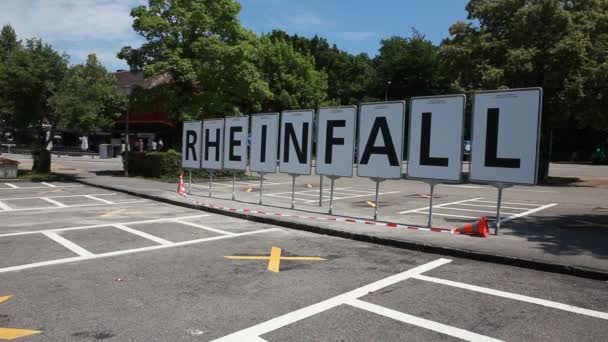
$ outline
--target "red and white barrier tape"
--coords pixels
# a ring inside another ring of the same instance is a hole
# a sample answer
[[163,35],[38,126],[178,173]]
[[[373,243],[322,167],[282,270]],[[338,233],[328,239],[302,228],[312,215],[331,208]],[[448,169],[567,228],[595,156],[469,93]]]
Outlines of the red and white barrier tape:
[[225,207],[208,203],[201,202],[193,198],[187,194],[180,194],[192,203],[210,208],[233,212],[238,212],[270,216],[291,217],[301,219],[307,219],[321,221],[330,221],[343,222],[390,227],[391,228],[403,228],[411,230],[417,230],[430,232],[447,233],[453,235],[458,235],[459,233],[457,229],[429,228],[405,225],[396,223],[387,223],[350,218],[334,217],[326,217],[304,216],[279,213],[273,213],[261,210],[255,210],[244,208],[242,209]]

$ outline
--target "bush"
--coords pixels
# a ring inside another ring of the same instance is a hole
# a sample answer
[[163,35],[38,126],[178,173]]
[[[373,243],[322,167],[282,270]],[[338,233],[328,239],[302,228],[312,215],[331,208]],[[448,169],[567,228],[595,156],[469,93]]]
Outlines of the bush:
[[[128,159],[129,175],[156,178],[171,179],[175,179],[182,170],[181,163],[181,154],[172,149],[166,152],[132,152],[128,153]],[[196,178],[209,178],[207,170],[196,170],[191,174]],[[232,175],[231,171],[214,172],[214,176],[219,177]],[[239,172],[237,176],[241,177],[245,173]],[[123,169],[125,159],[123,154]]]

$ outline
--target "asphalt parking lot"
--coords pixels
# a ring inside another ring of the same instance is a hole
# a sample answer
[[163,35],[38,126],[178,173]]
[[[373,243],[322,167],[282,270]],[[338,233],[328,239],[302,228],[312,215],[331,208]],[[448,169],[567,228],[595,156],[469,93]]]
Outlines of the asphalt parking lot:
[[[210,341],[360,341],[455,340],[602,341],[608,333],[608,286],[605,282],[415,252],[302,232],[169,205],[68,182],[37,183],[19,182],[0,183],[0,340],[9,335],[24,341]],[[250,195],[248,183],[238,197]],[[367,194],[350,200],[368,201]],[[477,206],[486,202],[461,202]],[[311,190],[304,182],[301,191]]]

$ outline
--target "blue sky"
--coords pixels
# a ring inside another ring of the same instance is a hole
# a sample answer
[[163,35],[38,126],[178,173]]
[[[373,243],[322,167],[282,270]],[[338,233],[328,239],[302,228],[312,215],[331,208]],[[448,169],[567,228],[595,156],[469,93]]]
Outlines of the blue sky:
[[[258,33],[267,33],[276,28],[295,34],[311,37],[316,34],[324,37],[339,47],[352,53],[366,52],[372,57],[377,53],[381,39],[395,35],[410,36],[412,26],[424,34],[427,38],[437,44],[447,37],[449,26],[456,21],[466,19],[465,7],[467,0],[261,0],[240,0],[243,8],[240,17],[244,26]],[[72,63],[82,62],[88,54],[94,52],[109,70],[126,69],[126,65],[115,57],[118,50],[125,45],[138,46],[143,41],[131,29],[132,19],[129,14],[131,8],[147,1],[143,0],[0,0],[0,26],[10,22],[21,39],[36,36],[51,44],[57,49],[70,54]]]

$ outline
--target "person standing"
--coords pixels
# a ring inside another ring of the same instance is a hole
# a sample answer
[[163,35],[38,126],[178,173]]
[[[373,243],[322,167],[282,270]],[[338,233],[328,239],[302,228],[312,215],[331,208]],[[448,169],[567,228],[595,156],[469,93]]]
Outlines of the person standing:
[[158,144],[155,139],[154,141],[153,139],[152,144],[152,151],[155,152],[158,150]]
[[164,149],[164,143],[161,137],[158,142],[158,148],[160,152],[161,150],[161,153]]

